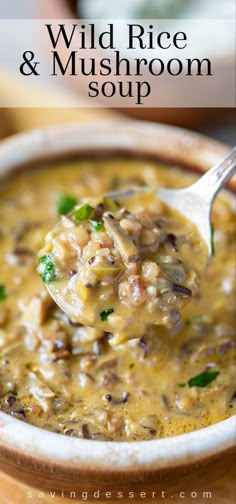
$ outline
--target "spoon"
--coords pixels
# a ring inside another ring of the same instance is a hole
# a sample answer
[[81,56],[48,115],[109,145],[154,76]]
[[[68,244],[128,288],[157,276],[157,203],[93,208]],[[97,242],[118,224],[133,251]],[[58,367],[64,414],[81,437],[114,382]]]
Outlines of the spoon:
[[[225,184],[233,175],[236,171],[236,147],[234,147],[221,161],[206,172],[198,181],[186,188],[177,190],[158,188],[155,191],[155,195],[161,200],[169,206],[187,217],[190,221],[194,223],[208,248],[208,254],[212,255],[213,251],[212,238],[211,209],[216,196],[221,189]],[[121,199],[122,197],[126,197],[150,190],[150,188],[144,187],[107,193],[106,197]]]

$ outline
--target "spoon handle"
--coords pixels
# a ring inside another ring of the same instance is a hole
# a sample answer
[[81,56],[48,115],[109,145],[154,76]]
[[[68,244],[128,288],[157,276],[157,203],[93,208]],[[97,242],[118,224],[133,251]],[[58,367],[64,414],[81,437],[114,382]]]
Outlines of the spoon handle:
[[200,195],[211,205],[213,202],[217,194],[222,187],[233,175],[236,170],[236,147],[234,147],[224,159],[205,173],[196,183],[191,186],[191,190]]

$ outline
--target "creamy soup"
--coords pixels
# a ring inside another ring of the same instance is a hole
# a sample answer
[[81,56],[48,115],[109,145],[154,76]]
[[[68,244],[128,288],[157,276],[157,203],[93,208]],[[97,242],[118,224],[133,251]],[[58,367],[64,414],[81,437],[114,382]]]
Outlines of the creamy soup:
[[[0,407],[2,411],[23,421],[66,435],[99,440],[145,440],[175,435],[201,428],[224,419],[235,413],[235,300],[235,223],[230,198],[221,194],[215,202],[213,212],[214,238],[214,255],[201,283],[200,291],[192,292],[191,302],[184,307],[182,316],[173,328],[151,325],[142,336],[112,347],[110,343],[115,333],[105,331],[105,326],[97,329],[81,325],[70,320],[52,300],[38,272],[38,250],[43,247],[45,235],[53,228],[62,214],[66,214],[87,197],[93,198],[112,190],[143,185],[173,187],[189,186],[195,179],[195,175],[149,162],[125,160],[91,160],[40,169],[16,175],[2,184],[0,200]],[[168,265],[173,265],[186,235],[173,228],[168,231],[169,241],[165,238],[171,259]],[[49,259],[41,274],[46,281],[55,273]],[[103,310],[105,319],[114,314],[109,312],[113,307],[107,304]],[[162,278],[168,281],[169,270]],[[162,230],[163,221],[159,220],[159,229]]]

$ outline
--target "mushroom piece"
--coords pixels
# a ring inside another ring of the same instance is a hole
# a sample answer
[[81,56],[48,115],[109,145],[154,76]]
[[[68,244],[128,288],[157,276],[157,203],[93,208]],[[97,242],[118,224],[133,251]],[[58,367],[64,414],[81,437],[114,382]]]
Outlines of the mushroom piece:
[[122,258],[127,265],[131,263],[136,263],[140,260],[140,256],[137,248],[134,243],[129,237],[122,229],[119,224],[110,213],[105,213],[103,219],[104,224],[107,232],[114,242],[116,247],[119,251]]

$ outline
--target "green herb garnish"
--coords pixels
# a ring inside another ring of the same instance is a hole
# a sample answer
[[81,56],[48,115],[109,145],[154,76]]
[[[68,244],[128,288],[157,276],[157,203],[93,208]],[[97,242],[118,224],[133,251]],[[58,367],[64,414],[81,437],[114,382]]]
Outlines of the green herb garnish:
[[0,286],[0,302],[2,302],[6,300],[7,298],[6,290],[4,285],[2,283]]
[[215,224],[211,223],[210,238],[211,254],[213,256],[215,256],[215,252],[214,237],[214,225]]
[[77,204],[77,200],[73,197],[67,194],[61,193],[58,196],[56,203],[58,215],[65,215],[72,211],[76,204]]
[[94,209],[93,207],[88,204],[84,204],[83,206],[76,210],[74,214],[76,224],[77,223],[79,223],[81,221],[85,220],[89,218],[91,214]]
[[129,369],[133,369],[135,367],[135,363],[130,363],[129,368]]
[[55,280],[55,266],[53,262],[52,263],[52,258],[51,254],[47,254],[39,258],[39,267],[38,265],[37,271],[41,277],[44,283],[49,283],[54,280]]
[[202,322],[204,318],[204,316],[202,314],[198,314],[194,316],[191,319],[187,319],[185,323],[187,324],[185,325],[191,325],[189,324],[194,323],[197,322],[195,323]]
[[199,387],[203,388],[210,384],[220,373],[219,371],[205,371],[190,379],[187,383],[187,384],[184,383],[178,384],[178,386],[183,388],[184,387],[187,385],[190,387]]
[[89,221],[90,223],[94,229],[94,230],[99,232],[100,231],[104,229],[104,225],[102,221],[90,220]]
[[111,308],[106,310],[105,310],[100,313],[100,317],[102,321],[107,321],[110,314],[112,314],[114,311],[115,310]]

